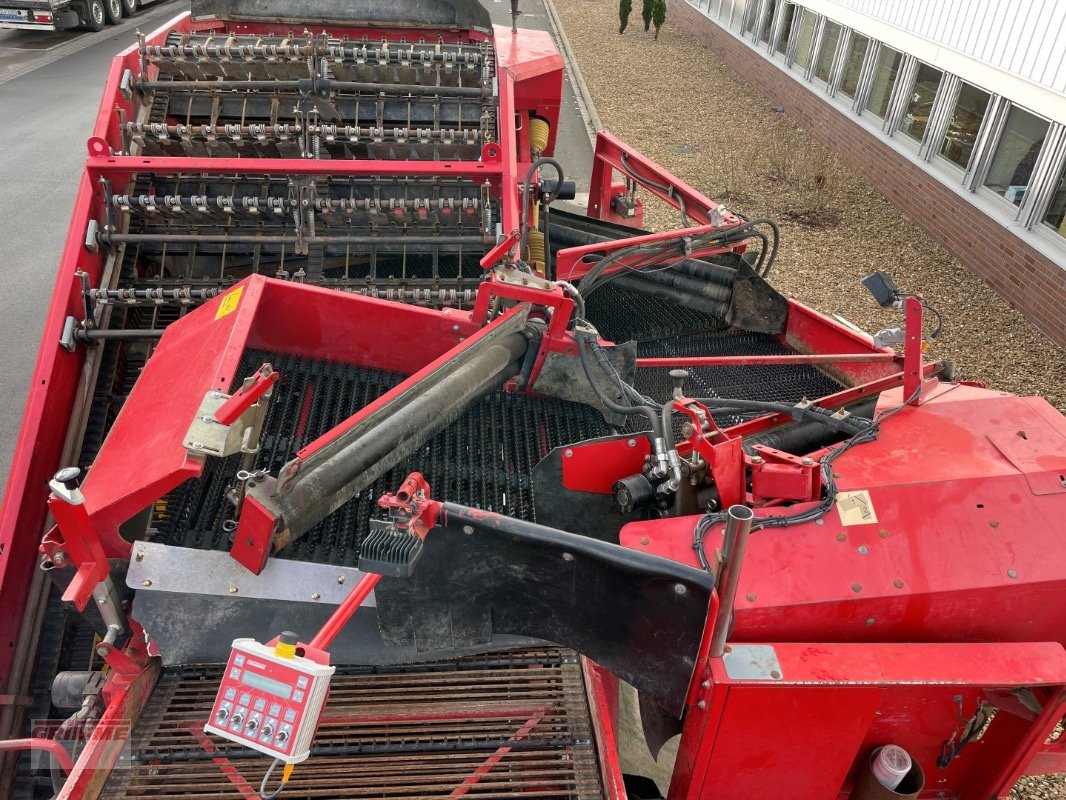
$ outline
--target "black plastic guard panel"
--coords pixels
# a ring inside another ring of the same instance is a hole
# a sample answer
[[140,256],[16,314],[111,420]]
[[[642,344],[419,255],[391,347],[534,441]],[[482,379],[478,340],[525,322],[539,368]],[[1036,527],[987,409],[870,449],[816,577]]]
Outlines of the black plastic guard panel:
[[661,707],[679,718],[698,652],[714,581],[712,575],[662,558],[493,513],[445,503],[439,526],[429,533],[422,558],[413,576],[406,579],[383,578],[376,591],[381,634],[386,643],[428,650],[466,647],[487,641],[494,633],[536,637],[578,650],[634,686]]
[[394,0],[378,3],[355,3],[348,0],[247,0],[192,0],[192,15],[194,19],[250,20],[263,22],[304,21],[329,22],[368,25],[430,27],[491,30],[491,21],[487,10],[476,0]]

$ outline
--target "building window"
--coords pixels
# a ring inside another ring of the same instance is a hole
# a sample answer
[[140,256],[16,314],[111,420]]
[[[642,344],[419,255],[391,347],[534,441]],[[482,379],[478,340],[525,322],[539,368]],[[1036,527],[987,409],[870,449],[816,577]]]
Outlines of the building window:
[[774,16],[780,0],[770,0],[766,11],[760,22],[760,32],[759,39],[764,42],[768,42],[772,33]]
[[1043,219],[1044,223],[1049,226],[1061,236],[1066,237],[1066,166],[1065,164],[1054,189],[1048,210]]
[[914,87],[911,94],[899,129],[905,134],[919,143],[923,140],[928,124],[934,101],[943,76],[943,72],[922,62],[918,68],[915,79]]
[[1026,193],[1041,148],[1049,126],[1048,122],[1016,106],[1012,106],[1008,115],[985,180],[983,184],[1015,205],[1021,205]]
[[877,61],[866,106],[866,110],[882,120],[886,114],[902,61],[902,54],[898,51],[882,45]]
[[853,32],[845,62],[844,70],[839,91],[848,98],[854,99],[859,83],[862,68],[869,45],[868,37]]
[[964,170],[968,167],[976,140],[987,111],[990,94],[970,84],[962,83],[957,101],[940,150],[941,155]]
[[800,18],[796,35],[796,43],[795,54],[793,62],[797,67],[806,68],[810,59],[813,42],[814,33],[817,21],[817,15],[809,10],[804,9]]
[[779,26],[780,29],[776,39],[775,50],[780,54],[785,55],[787,51],[796,12],[796,7],[791,2],[787,2],[781,10],[781,20]]
[[758,20],[758,15],[760,3],[759,0],[748,0],[744,8],[744,13],[742,19],[742,32],[746,34],[750,34],[755,30]]
[[837,23],[826,20],[814,74],[816,78],[828,83],[842,27]]

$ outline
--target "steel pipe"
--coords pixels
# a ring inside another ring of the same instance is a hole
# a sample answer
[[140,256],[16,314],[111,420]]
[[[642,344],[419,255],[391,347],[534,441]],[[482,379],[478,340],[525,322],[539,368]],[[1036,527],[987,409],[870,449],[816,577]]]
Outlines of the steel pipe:
[[419,448],[431,437],[457,419],[476,398],[500,386],[518,373],[530,342],[523,332],[507,334],[493,342],[482,342],[418,385],[417,389],[399,397],[375,415],[324,447],[319,458],[310,456],[291,480],[282,484],[273,499],[284,517],[284,529],[274,541],[275,551],[292,541]]
[[75,338],[79,341],[86,343],[105,340],[134,341],[159,339],[164,333],[164,329],[114,329],[110,330],[104,329],[92,328],[88,329],[79,329],[75,334]]
[[750,507],[739,505],[729,506],[724,536],[723,563],[719,576],[718,584],[719,606],[714,625],[710,656],[719,659],[724,653],[727,639],[730,631],[742,564],[754,515]]
[[261,92],[279,92],[284,91],[320,95],[335,91],[358,92],[399,97],[406,95],[424,96],[435,95],[445,99],[452,97],[470,97],[487,98],[491,96],[491,86],[458,87],[412,84],[370,83],[307,78],[303,80],[231,80],[141,81],[137,85],[142,93],[159,90],[176,91],[198,91],[203,92],[243,90]]
[[324,245],[341,244],[428,246],[455,246],[470,245],[484,247],[495,243],[495,236],[476,235],[436,236],[427,235],[415,236],[312,236],[298,237],[294,235],[232,235],[218,234],[198,235],[194,233],[182,234],[121,234],[104,231],[99,234],[100,241],[106,244],[147,242],[154,243],[242,244],[277,244],[281,245],[303,243],[307,245],[318,244]]

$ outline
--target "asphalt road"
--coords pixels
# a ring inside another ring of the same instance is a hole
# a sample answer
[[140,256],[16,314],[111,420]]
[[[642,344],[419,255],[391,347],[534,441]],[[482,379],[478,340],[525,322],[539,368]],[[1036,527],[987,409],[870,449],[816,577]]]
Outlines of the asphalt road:
[[[0,492],[6,481],[41,337],[43,319],[51,294],[85,154],[85,144],[97,112],[103,85],[112,56],[135,41],[135,30],[150,31],[188,7],[187,0],[169,0],[149,6],[135,17],[98,33],[75,31],[47,33],[0,31],[0,284]],[[556,155],[581,192],[587,192],[592,149],[569,76],[564,87],[563,119]],[[525,0],[520,26],[550,31],[549,17],[541,1]],[[510,25],[510,2],[483,0],[497,24]]]
[[135,42],[136,29],[152,30],[188,6],[180,0],[168,0],[147,7],[134,17],[98,33],[71,31],[51,33],[0,31],[0,487],[5,484],[40,340],[43,318],[48,305],[86,152],[85,142],[91,132],[110,62],[115,53]]

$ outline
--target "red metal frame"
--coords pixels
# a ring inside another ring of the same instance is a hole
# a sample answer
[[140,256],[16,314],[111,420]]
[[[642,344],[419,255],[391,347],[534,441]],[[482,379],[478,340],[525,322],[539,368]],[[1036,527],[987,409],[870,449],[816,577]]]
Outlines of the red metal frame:
[[[776,660],[776,676],[731,678],[722,659],[707,661],[698,699],[688,710],[669,796],[677,800],[708,797],[749,798],[772,792],[774,796],[812,798],[846,796],[859,766],[876,745],[905,740],[912,756],[924,767],[928,796],[1005,797],[1022,761],[1027,764],[1032,742],[1046,736],[1060,702],[1066,673],[1066,652],[1059,643],[887,644],[845,644],[820,642],[809,644],[778,643],[771,646]],[[1048,686],[1052,703],[1036,721],[1024,720],[1001,710],[980,742],[971,745],[944,771],[934,765],[942,743],[958,722],[958,698],[971,710],[987,688],[1042,690]],[[1007,763],[1006,780],[994,776]],[[914,718],[915,708],[922,708],[920,724]]]
[[[880,438],[834,463],[840,491],[869,493],[878,522],[848,525],[837,506],[816,523],[758,532],[750,541],[732,635],[735,643],[774,642],[784,676],[769,683],[729,679],[722,661],[708,659],[709,629],[694,673],[672,797],[784,795],[820,775],[830,793],[847,789],[854,766],[874,745],[893,738],[908,742],[931,775],[929,756],[953,720],[955,694],[969,710],[990,689],[1025,687],[1044,705],[1033,719],[1001,711],[983,740],[951,764],[935,787],[967,796],[1004,796],[1021,774],[1066,768],[1066,742],[1044,743],[1066,709],[1064,574],[1059,520],[1066,518],[1066,421],[1044,402],[931,381],[938,366],[922,362],[921,304],[909,297],[904,357],[874,346],[870,338],[790,300],[785,343],[798,353],[790,356],[639,359],[638,368],[816,364],[850,387],[818,402],[827,409],[880,393],[879,410],[921,399],[883,424]],[[128,48],[112,64],[78,192],[0,518],[0,684],[6,684],[24,611],[25,589],[46,519],[47,481],[73,444],[64,425],[77,411],[86,351],[66,352],[56,344],[66,316],[82,314],[80,272],[97,286],[108,252],[84,248],[87,223],[104,216],[97,180],[123,184],[136,172],[223,174],[248,171],[249,160],[123,156],[116,107],[133,117],[133,101],[118,90],[124,70],[139,71],[136,48]],[[575,352],[566,328],[574,303],[561,289],[511,284],[493,277],[480,288],[473,313],[405,308],[360,297],[361,324],[378,333],[355,345],[343,320],[353,298],[325,290],[248,279],[237,311],[217,324],[196,359],[167,360],[161,346],[142,380],[158,381],[154,414],[185,428],[190,404],[208,388],[227,392],[244,342],[256,341],[282,352],[335,357],[343,340],[349,360],[413,372],[484,330],[493,298],[535,304],[549,323],[532,378],[549,352]],[[486,183],[501,202],[504,240],[494,259],[511,249],[520,222],[519,193],[531,160],[526,119],[532,114],[550,121],[549,155],[555,146],[563,63],[548,34],[493,30],[498,62],[500,141],[487,145],[481,162],[419,162],[256,159],[256,174],[450,176]],[[80,570],[68,596],[82,605],[106,571],[106,557],[129,555],[116,526],[178,482],[198,473],[203,463],[134,424],[138,409],[130,405],[111,432],[116,458],[102,452],[84,486],[86,506],[51,503],[64,538],[46,541],[50,557],[61,547]],[[799,457],[761,447],[758,462],[740,452],[740,438],[781,423],[785,415],[770,415],[720,431],[698,405],[682,400],[675,405],[697,429],[680,449],[703,455],[728,501],[745,500],[748,468],[760,516],[792,513],[820,495],[819,470]],[[677,207],[683,202],[693,228],[561,252],[558,274],[576,278],[588,271],[581,257],[736,226],[741,220],[606,132],[596,138],[589,216],[623,221],[610,208],[628,166],[644,189]],[[118,755],[113,726],[136,718],[159,670],[142,632],[131,619],[132,634],[125,648],[106,647],[108,709],[59,797],[94,796]],[[575,446],[562,471],[566,487],[603,493],[617,474],[631,474],[644,449],[621,440]],[[586,660],[585,671],[608,795],[623,797],[614,741],[612,680]],[[622,531],[622,544],[694,564],[691,518],[633,524]],[[147,37],[160,43],[171,30],[222,30],[218,20],[194,25],[185,14]],[[264,380],[231,400],[219,418],[238,415],[266,385]],[[229,24],[233,32],[290,33],[289,24]],[[163,342],[203,338],[203,329],[170,328]],[[290,292],[313,311],[292,320],[285,301]],[[444,31],[445,41],[488,39],[489,34]],[[817,749],[818,762],[796,759],[796,743]],[[137,475],[129,475],[130,450],[145,454]],[[758,778],[736,767],[759,756]],[[336,430],[301,451],[303,457],[328,443]],[[708,551],[720,544],[720,531],[710,532]],[[313,341],[301,329],[322,322]],[[257,513],[248,502],[241,522]]]
[[[676,208],[680,207],[678,196],[684,201],[686,217],[698,224],[716,227],[731,227],[741,224],[742,219],[710,199],[649,158],[606,131],[600,131],[597,135],[590,182],[590,194],[587,212],[589,217],[626,223],[626,219],[615,215],[611,209],[611,200],[626,187],[614,181],[614,173],[617,172],[635,181],[646,190]],[[673,187],[674,193],[663,191],[661,186]],[[631,176],[625,166],[637,174]],[[713,218],[720,215],[720,221]]]

